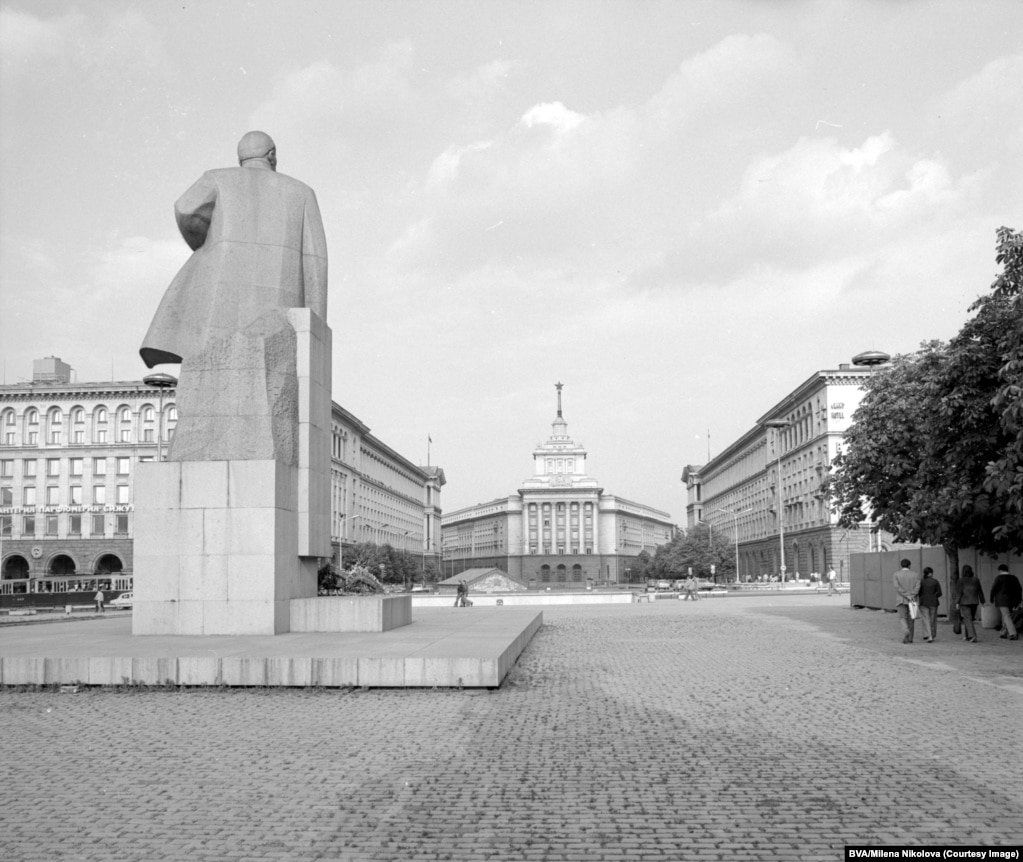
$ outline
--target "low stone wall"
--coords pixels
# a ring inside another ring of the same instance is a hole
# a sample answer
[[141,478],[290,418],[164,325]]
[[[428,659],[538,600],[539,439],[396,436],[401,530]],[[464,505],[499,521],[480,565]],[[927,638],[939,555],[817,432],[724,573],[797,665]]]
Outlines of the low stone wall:
[[372,595],[368,596],[321,596],[313,598],[292,599],[290,603],[290,632],[382,632],[410,624],[412,620],[412,595]]
[[[484,594],[470,593],[469,598],[475,606],[525,606],[575,604],[630,604],[637,600],[635,593],[618,591],[612,592],[577,591],[573,592],[536,592],[497,594]],[[454,595],[418,594],[412,597],[414,607],[452,607],[454,603]]]

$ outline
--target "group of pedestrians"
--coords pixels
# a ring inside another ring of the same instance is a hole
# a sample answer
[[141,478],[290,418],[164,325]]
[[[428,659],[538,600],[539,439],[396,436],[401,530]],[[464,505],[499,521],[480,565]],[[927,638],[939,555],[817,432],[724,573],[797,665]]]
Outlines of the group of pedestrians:
[[[892,577],[898,600],[896,608],[905,644],[913,643],[916,618],[921,620],[924,642],[932,643],[936,636],[937,613],[942,592],[941,584],[933,577],[932,567],[923,568],[922,576],[912,569],[910,560],[904,559],[899,562],[901,567]],[[970,565],[963,565],[960,577],[953,585],[949,617],[954,620],[953,631],[957,636],[962,630],[965,641],[973,643],[978,642],[976,624],[978,606],[985,604],[984,590]],[[1023,610],[1023,590],[1018,579],[1010,573],[1007,564],[1000,565],[989,596],[990,603],[999,610],[1001,621],[1001,639],[1018,640],[1017,621]]]

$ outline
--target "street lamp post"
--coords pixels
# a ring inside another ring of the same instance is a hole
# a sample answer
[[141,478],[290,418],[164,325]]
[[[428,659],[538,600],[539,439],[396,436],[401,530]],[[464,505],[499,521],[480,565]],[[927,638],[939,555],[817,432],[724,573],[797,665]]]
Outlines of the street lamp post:
[[792,421],[781,419],[767,421],[763,423],[764,427],[775,429],[775,436],[777,451],[777,503],[779,534],[780,566],[781,582],[785,584],[786,576],[784,538],[784,516],[782,490],[782,475],[781,466],[782,462],[781,439],[780,434],[781,430],[792,425]]
[[174,376],[166,373],[159,372],[143,377],[143,384],[158,389],[158,423],[157,446],[157,461],[162,462],[163,438],[163,402],[165,390],[177,386],[178,380]]
[[737,519],[738,515],[747,513],[754,510],[752,507],[738,512],[722,508],[718,508],[713,511],[721,512],[732,515],[733,519],[734,542],[735,546],[736,583],[739,584],[739,540],[737,526]]

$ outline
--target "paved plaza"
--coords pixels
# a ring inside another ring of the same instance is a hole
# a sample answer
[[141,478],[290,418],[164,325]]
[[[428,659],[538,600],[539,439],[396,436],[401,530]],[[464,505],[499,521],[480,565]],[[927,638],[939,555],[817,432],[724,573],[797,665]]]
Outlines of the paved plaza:
[[542,627],[499,690],[85,689],[77,693],[0,691],[4,744],[0,773],[0,858],[7,860],[474,860],[838,860],[846,844],[1023,844],[1023,647],[985,629],[978,644],[965,644],[942,622],[936,643],[903,645],[894,614],[848,608],[848,596],[803,595],[656,602],[619,606],[548,606]]

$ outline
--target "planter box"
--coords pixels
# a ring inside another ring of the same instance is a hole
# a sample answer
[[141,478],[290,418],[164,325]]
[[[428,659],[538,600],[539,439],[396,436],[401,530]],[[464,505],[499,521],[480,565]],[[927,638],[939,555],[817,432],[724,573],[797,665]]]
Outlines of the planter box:
[[312,598],[292,599],[290,603],[290,632],[382,632],[410,624],[412,601],[410,595],[372,595],[368,596],[323,596]]

